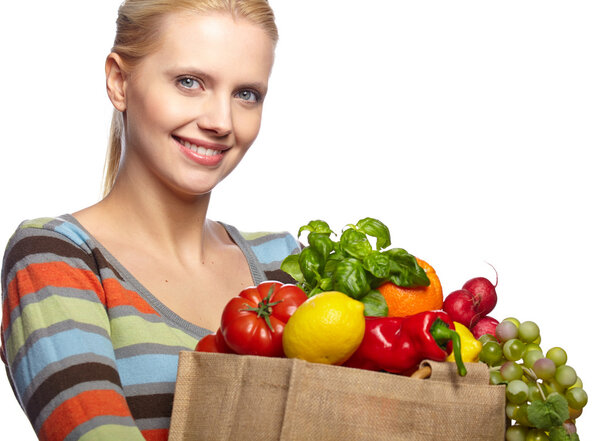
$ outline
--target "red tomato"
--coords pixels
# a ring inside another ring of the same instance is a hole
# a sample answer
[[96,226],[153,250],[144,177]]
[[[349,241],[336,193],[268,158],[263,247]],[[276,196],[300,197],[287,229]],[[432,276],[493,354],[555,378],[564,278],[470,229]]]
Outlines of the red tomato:
[[231,353],[233,353],[233,349],[229,348],[224,339],[220,329],[218,329],[216,333],[207,335],[200,340],[197,344],[195,350],[201,352]]
[[230,300],[224,309],[221,320],[221,330],[225,341],[230,348],[238,354],[283,357],[282,338],[283,329],[288,320],[300,304],[306,300],[307,296],[301,288],[291,284],[285,284],[275,281],[261,282],[258,286],[244,289],[238,296]]

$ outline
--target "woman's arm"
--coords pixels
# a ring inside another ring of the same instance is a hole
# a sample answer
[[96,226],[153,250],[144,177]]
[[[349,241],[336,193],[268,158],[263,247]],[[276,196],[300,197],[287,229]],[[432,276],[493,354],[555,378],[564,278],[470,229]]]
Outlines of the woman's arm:
[[46,228],[20,228],[10,240],[4,259],[2,278],[3,301],[2,336],[2,359],[6,364],[11,384],[38,437],[43,440],[88,439],[113,439],[144,440],[142,434],[135,424],[125,398],[117,369],[102,285],[91,254],[84,247],[59,233]]

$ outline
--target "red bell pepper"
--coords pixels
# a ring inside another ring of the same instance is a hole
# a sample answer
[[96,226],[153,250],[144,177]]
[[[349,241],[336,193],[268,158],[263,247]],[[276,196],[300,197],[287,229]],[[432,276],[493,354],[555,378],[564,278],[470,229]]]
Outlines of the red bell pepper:
[[454,329],[454,325],[448,314],[442,311],[427,311],[410,316],[404,317],[366,317],[366,328],[362,343],[349,360],[343,365],[351,367],[410,375],[419,367],[420,362],[427,359],[435,361],[444,361],[452,351],[452,347],[456,348],[455,352],[458,371],[461,376],[466,375],[466,369],[460,355],[460,338]]

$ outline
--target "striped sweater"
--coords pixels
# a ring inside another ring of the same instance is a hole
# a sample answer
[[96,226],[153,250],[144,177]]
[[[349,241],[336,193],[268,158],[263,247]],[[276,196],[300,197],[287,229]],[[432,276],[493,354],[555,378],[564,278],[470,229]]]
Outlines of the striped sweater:
[[[8,243],[2,268],[2,294],[1,353],[14,392],[39,438],[43,440],[167,440],[179,351],[193,349],[199,339],[210,332],[179,317],[150,293],[69,214],[56,218],[38,219],[22,223]],[[243,234],[233,227],[223,224],[231,237],[245,254],[255,283],[265,280],[291,281],[279,268],[280,262],[288,255],[299,251],[297,242],[289,233],[265,233]]]

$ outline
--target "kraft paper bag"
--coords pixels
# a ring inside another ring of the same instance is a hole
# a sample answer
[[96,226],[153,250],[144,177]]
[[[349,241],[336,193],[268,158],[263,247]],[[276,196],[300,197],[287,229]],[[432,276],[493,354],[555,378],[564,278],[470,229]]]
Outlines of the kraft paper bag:
[[431,367],[431,376],[425,380],[386,373],[312,363],[291,359],[184,351],[180,353],[169,441],[195,440],[212,441],[293,440],[340,441],[367,440],[448,441],[505,440],[505,387],[489,385],[488,367],[482,363],[467,363],[468,374],[464,377],[457,376],[455,363],[423,362]]

